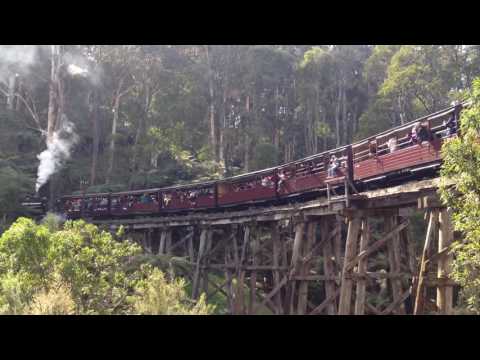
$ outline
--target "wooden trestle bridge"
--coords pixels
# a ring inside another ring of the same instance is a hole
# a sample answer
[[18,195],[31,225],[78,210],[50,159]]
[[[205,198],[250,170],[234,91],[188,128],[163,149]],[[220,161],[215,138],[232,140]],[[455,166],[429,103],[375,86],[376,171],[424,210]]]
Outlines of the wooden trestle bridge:
[[[97,220],[93,222],[114,230],[122,225],[130,236],[139,241],[147,252],[187,258],[190,264],[194,298],[205,292],[209,297],[218,292],[227,297],[230,314],[321,314],[325,315],[366,314],[380,315],[399,314],[451,314],[458,287],[448,278],[452,258],[448,251],[454,236],[448,211],[440,204],[436,192],[439,182],[438,178],[416,181],[389,188],[373,190],[345,197],[320,198],[312,201],[287,205],[256,207],[241,211],[197,212],[187,214],[129,219]],[[424,222],[428,224],[423,247],[412,239],[409,216],[418,211],[424,211]],[[373,229],[384,235],[378,237],[373,235]],[[387,302],[379,303],[379,294]],[[211,278],[224,279],[223,284]]]

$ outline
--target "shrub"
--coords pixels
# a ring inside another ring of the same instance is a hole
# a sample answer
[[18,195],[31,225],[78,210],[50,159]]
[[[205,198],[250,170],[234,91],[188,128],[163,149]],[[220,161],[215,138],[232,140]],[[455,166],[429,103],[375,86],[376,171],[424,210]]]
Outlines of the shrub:
[[28,308],[26,309],[25,314],[36,315],[68,315],[75,314],[76,307],[69,287],[58,278],[49,289],[42,289],[36,294],[34,296]]
[[158,315],[206,315],[210,314],[214,311],[214,307],[206,304],[204,293],[196,303],[188,298],[185,289],[185,281],[181,278],[168,283],[163,273],[159,269],[154,269],[146,280],[140,282],[137,288],[137,295],[133,298],[134,304],[135,312],[139,314]]

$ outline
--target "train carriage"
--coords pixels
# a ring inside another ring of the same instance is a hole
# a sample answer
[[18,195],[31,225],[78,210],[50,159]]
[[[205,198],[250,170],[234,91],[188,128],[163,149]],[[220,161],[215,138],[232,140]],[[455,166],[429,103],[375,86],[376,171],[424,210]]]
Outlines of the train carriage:
[[299,161],[278,167],[278,175],[279,181],[278,192],[279,196],[289,196],[307,192],[326,190],[326,186],[325,181],[329,178],[328,173],[329,162],[332,155],[336,156],[339,162],[339,167],[331,179],[337,179],[348,175],[348,147],[341,148],[315,155]]
[[207,183],[194,184],[161,189],[162,205],[162,210],[169,211],[195,209],[202,209],[215,208],[216,204],[216,195],[215,182],[205,182]]
[[222,180],[217,182],[218,192],[218,206],[225,206],[250,202],[263,201],[277,198],[276,187],[276,168],[272,168],[243,175],[236,176],[228,179]]
[[140,214],[156,213],[160,211],[161,207],[159,193],[159,189],[151,189],[147,190],[134,191],[115,193],[110,195],[110,210],[112,215],[118,216],[122,216]]
[[83,205],[82,196],[68,195],[70,196],[66,196],[62,197],[61,201],[63,209],[63,211],[66,217],[70,219],[77,219],[82,217],[82,209]]
[[[445,127],[445,121],[453,117],[458,120],[460,110],[469,103],[462,103],[381,133],[368,139],[275,167],[216,181],[163,188],[111,193],[64,196],[61,201],[66,215],[70,218],[114,216],[124,216],[203,209],[210,209],[270,201],[326,191],[328,197],[331,190],[347,191],[346,187],[360,188],[364,185],[390,183],[392,179],[401,180],[425,170],[436,169],[441,165],[441,146],[447,137],[456,136],[456,131],[450,132]],[[428,141],[414,142],[411,137],[412,127],[417,123],[423,124],[431,137]],[[337,158],[339,166],[334,173],[329,173],[330,159],[333,154]]]
[[[397,172],[410,172],[410,173],[429,168],[438,167],[441,163],[441,150],[442,144],[446,137],[444,122],[452,115],[458,117],[458,108],[454,107],[407,124],[358,143],[352,145],[354,169],[354,180],[366,182],[384,178],[389,174]],[[423,124],[431,135],[431,139],[415,143],[410,136],[413,127],[417,123]],[[388,141],[392,141],[393,146],[389,147]]]

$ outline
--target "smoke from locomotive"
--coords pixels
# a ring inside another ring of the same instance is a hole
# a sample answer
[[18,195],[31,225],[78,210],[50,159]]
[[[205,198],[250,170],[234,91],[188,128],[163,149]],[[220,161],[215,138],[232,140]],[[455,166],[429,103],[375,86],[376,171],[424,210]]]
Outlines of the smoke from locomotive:
[[59,170],[70,157],[73,147],[78,141],[78,135],[76,134],[74,124],[68,121],[65,115],[62,115],[62,125],[60,129],[54,132],[52,140],[47,142],[47,149],[40,153],[37,157],[40,161],[37,174],[36,187],[36,193],[38,193],[39,189],[43,186],[54,173]]

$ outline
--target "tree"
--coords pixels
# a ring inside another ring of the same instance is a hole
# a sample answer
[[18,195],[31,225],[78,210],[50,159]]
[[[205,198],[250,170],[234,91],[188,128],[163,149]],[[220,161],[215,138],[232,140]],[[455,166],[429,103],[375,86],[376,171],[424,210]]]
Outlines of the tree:
[[[480,146],[479,138],[480,134],[480,78],[476,78],[473,83],[470,99],[472,103],[468,109],[463,110],[460,120],[460,130],[461,136],[450,140],[445,144],[442,150],[444,158],[441,174],[444,181],[440,189],[442,201],[453,210],[452,220],[455,230],[460,231],[465,239],[461,242],[456,242],[453,251],[455,256],[452,275],[453,279],[461,285],[465,305],[471,311],[480,314],[480,284],[479,280],[480,268]],[[449,180],[453,181],[453,185],[447,185]]]
[[148,264],[134,262],[141,252],[140,246],[123,238],[121,231],[114,238],[111,234],[83,221],[68,221],[61,226],[52,218],[38,225],[28,218],[19,218],[0,238],[0,313],[20,313],[110,314],[131,314],[137,310],[143,313],[171,313],[203,314],[210,313],[213,309],[206,305],[204,298],[197,302],[190,301],[185,292],[185,282],[173,279],[166,281],[162,273]]
[[132,90],[134,84],[134,80],[132,76],[132,69],[137,59],[138,47],[133,45],[115,45],[111,46],[104,46],[93,54],[97,57],[96,61],[102,64],[104,74],[104,84],[110,93],[109,100],[111,101],[110,106],[112,114],[112,123],[110,141],[110,154],[106,176],[106,183],[109,184],[112,179],[112,173],[114,168],[115,158],[115,148],[120,110],[122,98]]
[[[75,126],[79,141],[73,150],[72,156],[50,181],[50,191],[42,187],[40,194],[53,200],[60,195],[79,191],[79,184],[90,178],[89,192],[103,192],[164,186],[237,174],[265,164],[287,162],[365,137],[438,109],[455,99],[461,99],[468,80],[479,73],[479,46],[439,45],[404,46],[392,45],[371,46],[365,45],[340,46],[230,45],[207,46],[197,45],[63,45],[53,49],[50,45],[34,47],[0,47],[0,159],[6,184],[3,204],[8,205],[6,223],[23,214],[22,209],[13,205],[12,195],[16,204],[26,194],[37,171],[37,155],[45,149],[48,130],[52,132],[66,116]],[[73,63],[88,71],[88,76],[72,75],[68,70]],[[270,143],[275,150],[270,159],[261,158]]]
[[[332,112],[332,107],[329,105],[334,94],[334,76],[333,78],[334,65],[332,56],[327,49],[319,47],[314,47],[306,52],[305,52],[303,60],[299,63],[297,71],[298,85],[298,93],[300,105],[300,111],[303,115],[305,130],[304,134],[305,140],[305,155],[310,155],[318,152],[318,136],[321,135],[324,151],[328,145],[328,139],[333,135],[330,130],[331,126],[327,121]],[[339,121],[338,116],[336,119],[336,133],[339,137]],[[324,131],[320,133],[316,130],[320,128]]]

